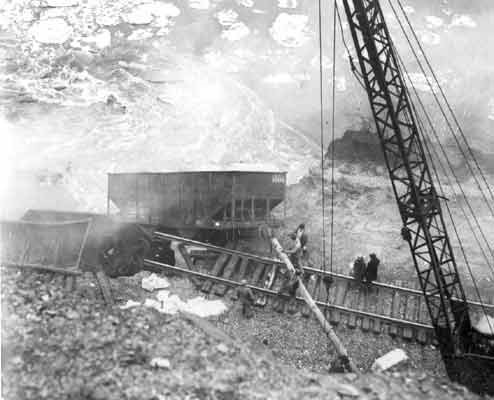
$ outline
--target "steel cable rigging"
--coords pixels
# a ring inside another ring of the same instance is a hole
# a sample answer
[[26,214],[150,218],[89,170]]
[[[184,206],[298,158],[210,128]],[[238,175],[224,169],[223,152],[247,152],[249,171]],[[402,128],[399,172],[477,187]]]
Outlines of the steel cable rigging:
[[[431,152],[434,152],[435,156],[445,174],[444,167],[439,158],[436,150],[427,134],[427,132],[413,102],[410,101],[413,116],[417,121],[419,130],[419,134],[422,138],[425,144],[429,143],[431,146],[424,146],[430,164],[439,187],[440,193],[442,197],[445,197],[445,193],[433,158]],[[472,270],[466,253],[453,217],[452,212],[447,201],[444,202],[444,203],[463,257],[473,284],[483,312],[486,317],[488,316],[481,294]],[[411,80],[405,65],[393,42],[392,44],[393,50],[397,56],[398,62],[398,67],[402,76],[407,77],[409,82],[415,93],[415,94],[423,108],[424,106]],[[409,99],[412,99],[408,88],[406,82],[403,82],[406,94]],[[494,331],[488,318],[487,319],[490,329]],[[423,112],[428,116],[424,107]],[[434,129],[433,125],[430,126]]]
[[[471,166],[467,156],[457,137],[451,123],[444,110],[431,82],[415,49],[391,0],[387,0],[390,6],[404,36],[410,48],[425,79],[433,97],[450,131],[459,150],[465,161],[466,165],[476,184],[480,193],[492,215],[494,218],[494,210],[493,206],[486,196],[478,179]],[[399,4],[414,38],[417,43],[433,77],[434,77],[434,82],[442,95],[446,104],[448,104],[450,112],[452,113],[455,120],[457,122],[452,110],[445,96],[441,86],[435,74],[415,32],[399,0],[398,1]],[[479,171],[479,173],[485,183],[493,201],[494,201],[494,196],[480,167],[471,149],[461,128],[458,123],[458,129],[469,150],[471,156]]]
[[[436,130],[433,125],[431,119],[418,95],[417,95],[423,112],[427,119],[443,155],[458,186],[463,196],[477,228],[493,260],[494,258],[494,252],[486,237],[484,232],[478,220],[458,177],[454,172],[454,168],[440,140]],[[425,71],[411,42],[397,13],[390,0],[388,0],[395,16],[401,28],[401,30],[422,72],[426,78],[427,83],[430,90],[439,107],[444,118],[447,120],[447,117],[444,112],[436,95],[433,87],[426,75]],[[450,130],[458,145],[467,165],[468,165],[471,172],[484,199],[488,205],[490,210],[492,210],[492,208],[471,168],[467,158],[460,146],[458,140],[451,127],[448,122]],[[487,265],[494,271],[487,257],[486,259]],[[470,226],[470,220],[466,221]],[[410,78],[407,72],[408,79]],[[436,83],[439,87],[439,82]],[[475,231],[471,228],[473,233]],[[484,253],[483,249],[480,250]]]

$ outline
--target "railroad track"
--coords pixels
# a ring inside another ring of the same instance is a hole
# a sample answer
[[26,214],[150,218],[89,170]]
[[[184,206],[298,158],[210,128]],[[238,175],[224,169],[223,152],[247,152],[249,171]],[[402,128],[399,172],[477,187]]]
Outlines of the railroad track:
[[[328,321],[335,325],[345,325],[350,328],[378,334],[386,333],[391,336],[417,342],[424,345],[434,343],[434,335],[426,305],[421,291],[414,288],[407,287],[405,282],[396,285],[376,282],[366,287],[357,284],[351,276],[304,267],[304,283],[319,307],[323,310]],[[162,268],[183,274],[189,275],[199,289],[209,295],[224,296],[228,294],[235,300],[236,295],[233,289],[239,285],[241,280],[245,279],[256,294],[256,305],[262,307],[269,305],[280,308],[278,292],[284,279],[285,266],[280,260],[235,250],[235,245],[231,242],[224,248],[172,235],[156,232],[155,237],[175,242],[178,264],[184,266],[173,266],[148,259],[144,261],[148,267]],[[292,314],[300,312],[302,316],[309,317],[310,311],[301,297],[297,297],[297,302],[290,302],[286,311]],[[482,313],[482,304],[469,300],[471,313]],[[494,304],[484,304],[484,308],[491,314],[494,314]]]

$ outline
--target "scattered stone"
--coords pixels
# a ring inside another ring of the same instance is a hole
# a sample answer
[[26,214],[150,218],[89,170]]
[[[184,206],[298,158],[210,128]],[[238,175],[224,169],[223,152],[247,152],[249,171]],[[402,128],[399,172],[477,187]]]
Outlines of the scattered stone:
[[228,353],[229,349],[224,343],[221,343],[216,346],[217,350],[224,354]]
[[171,365],[170,361],[166,358],[156,357],[158,358],[154,358],[150,361],[150,365],[155,368],[157,368],[170,369]]
[[73,320],[78,319],[79,319],[80,316],[79,313],[73,310],[70,310],[65,313],[66,318]]
[[127,309],[141,305],[141,303],[139,302],[134,301],[129,299],[124,305],[119,306],[120,309]]
[[61,44],[65,42],[69,39],[72,34],[73,30],[71,26],[62,18],[52,18],[48,19],[39,21],[30,28],[30,33],[36,41],[46,44]]
[[395,366],[408,360],[409,358],[405,352],[401,349],[394,349],[381,357],[375,360],[371,367],[372,371],[385,371]]
[[343,396],[354,397],[358,397],[360,394],[360,392],[355,386],[347,384],[339,384],[336,388],[337,393]]

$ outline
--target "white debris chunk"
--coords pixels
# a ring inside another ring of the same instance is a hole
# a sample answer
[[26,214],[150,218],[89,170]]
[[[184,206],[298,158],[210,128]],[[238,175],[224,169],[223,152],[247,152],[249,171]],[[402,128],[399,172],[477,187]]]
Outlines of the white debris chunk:
[[243,6],[249,8],[253,7],[254,3],[254,1],[252,0],[238,0],[238,4]]
[[79,4],[79,0],[43,0],[41,5],[48,7],[67,7],[76,6]]
[[250,29],[242,22],[239,22],[232,24],[229,28],[224,30],[221,35],[221,37],[227,40],[232,41],[236,41],[241,39],[249,35],[250,31]]
[[274,40],[281,45],[288,47],[299,47],[306,43],[309,39],[307,28],[308,20],[308,16],[306,15],[282,13],[278,15],[269,31]]
[[184,311],[197,315],[201,317],[206,317],[219,315],[226,311],[227,309],[226,305],[220,300],[208,300],[203,297],[197,297],[190,300],[186,303],[186,307]]
[[138,306],[142,305],[140,304],[142,303],[138,302],[132,300],[127,300],[127,302],[119,307],[121,309],[127,309]]
[[475,22],[473,18],[467,15],[456,14],[452,16],[452,21],[449,26],[453,27],[477,28],[477,23]]
[[210,6],[210,0],[189,0],[189,7],[194,9],[205,10],[209,8]]
[[435,29],[440,28],[444,23],[443,19],[435,16],[426,16],[425,18],[427,25],[428,28]]
[[157,275],[153,273],[149,276],[142,279],[142,288],[148,291],[153,291],[157,289],[163,289],[169,287],[170,285],[167,279],[166,278],[162,278]]
[[489,109],[489,114],[487,118],[494,121],[494,98],[491,98],[489,101],[488,105]]
[[406,4],[403,8],[405,12],[405,13],[410,14],[411,14],[415,13],[415,9],[411,6],[407,5]]
[[153,36],[153,35],[152,31],[144,29],[138,29],[134,31],[127,37],[127,40],[133,41],[136,40],[142,40],[147,39]]
[[138,25],[147,24],[151,23],[155,17],[161,20],[176,17],[180,15],[180,10],[174,5],[170,3],[164,3],[156,1],[154,2],[141,4],[134,8],[128,13],[123,16],[124,20],[129,23]]
[[438,45],[440,42],[440,35],[434,32],[425,30],[426,31],[419,31],[417,32],[420,38],[420,41],[425,44],[432,45]]
[[227,306],[220,300],[208,300],[202,297],[196,297],[185,302],[176,295],[170,295],[170,292],[165,290],[160,290],[156,296],[157,300],[151,299],[146,299],[144,306],[147,307],[154,308],[162,313],[175,315],[177,312],[184,311],[202,317],[216,316],[221,314],[227,310]]
[[289,9],[293,9],[297,7],[297,0],[278,0],[278,7],[281,8]]
[[93,43],[97,48],[102,49],[103,49],[110,46],[111,44],[111,34],[109,30],[106,29],[102,29],[98,31],[92,36],[85,40],[89,43]]
[[170,369],[171,365],[169,360],[167,358],[157,357],[155,358],[154,358],[150,361],[150,365],[155,368],[159,368]]
[[150,11],[147,7],[138,6],[129,13],[123,15],[124,21],[128,23],[137,25],[148,24],[153,21],[153,16]]
[[72,34],[73,30],[71,26],[62,18],[52,18],[48,19],[39,21],[30,28],[30,33],[36,41],[47,44],[61,44],[68,40]]
[[97,24],[101,26],[114,26],[119,24],[120,20],[120,16],[117,14],[105,13],[101,13],[103,14],[96,15],[95,19]]
[[401,349],[394,349],[381,357],[375,360],[371,367],[372,371],[385,371],[403,362],[407,361],[409,358],[405,352]]
[[234,10],[228,9],[226,10],[221,10],[217,12],[215,16],[220,24],[220,25],[229,27],[230,26],[237,22],[238,16],[238,12],[237,14]]

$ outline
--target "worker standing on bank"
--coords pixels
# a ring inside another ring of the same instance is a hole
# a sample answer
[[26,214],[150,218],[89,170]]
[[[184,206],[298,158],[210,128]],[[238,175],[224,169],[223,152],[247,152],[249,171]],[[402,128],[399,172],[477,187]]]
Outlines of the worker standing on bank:
[[237,290],[237,296],[241,303],[242,309],[242,315],[246,318],[251,318],[253,315],[252,306],[254,305],[255,299],[254,295],[251,288],[247,286],[247,282],[245,279],[241,281],[241,285]]
[[366,264],[363,256],[358,256],[354,261],[352,274],[354,278],[359,284],[363,283],[364,280],[366,276]]
[[307,248],[308,238],[305,228],[305,224],[301,223],[297,228],[296,233],[295,231],[296,236],[300,243],[301,250],[300,259],[303,263],[305,266],[308,262],[308,252]]
[[370,253],[370,258],[367,264],[366,273],[366,282],[369,284],[376,280],[377,280],[378,271],[378,267],[380,263],[380,261],[377,257],[375,253]]

